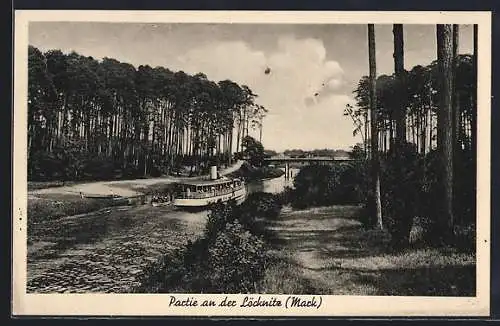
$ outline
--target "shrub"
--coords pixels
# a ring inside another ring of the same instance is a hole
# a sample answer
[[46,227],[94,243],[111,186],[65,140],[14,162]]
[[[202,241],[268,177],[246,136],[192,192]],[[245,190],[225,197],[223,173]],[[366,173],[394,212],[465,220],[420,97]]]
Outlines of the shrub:
[[244,162],[241,167],[241,168],[231,174],[232,177],[244,178],[246,180],[259,180],[266,179],[277,178],[283,175],[284,171],[281,169],[267,166],[255,167],[248,163]]
[[280,201],[278,196],[273,194],[261,192],[252,193],[247,197],[246,201],[242,204],[240,208],[243,214],[262,218],[273,219],[277,218],[282,208],[282,205]]
[[205,237],[193,242],[189,241],[185,246],[175,250],[171,253],[166,255],[160,260],[151,264],[145,268],[145,272],[140,277],[140,281],[141,285],[136,289],[136,292],[146,293],[156,292],[160,293],[179,292],[188,292],[195,293],[206,292],[211,288],[206,258],[208,245]]
[[364,160],[360,160],[355,162],[341,165],[338,169],[339,177],[339,182],[335,196],[335,201],[340,204],[355,204],[363,202],[366,198],[367,194],[367,189],[368,183],[366,183],[368,176],[367,170],[368,166],[367,162]]
[[377,221],[375,212],[375,208],[373,196],[373,192],[369,192],[364,203],[360,212],[359,219],[365,228],[371,228],[376,226],[377,225]]
[[[248,211],[248,207],[237,206],[233,200],[228,203],[218,203],[211,206],[203,236],[195,242],[190,242],[183,248],[165,257],[162,261],[152,265],[142,277],[139,292],[183,292],[194,293],[221,292],[225,293],[254,292],[256,284],[262,279],[268,260],[267,250],[264,240],[251,232],[255,227],[256,215]],[[255,203],[261,198],[266,198],[265,203],[253,212],[265,216],[272,216],[276,214],[274,204],[270,204],[273,200],[266,195],[253,195]],[[243,216],[245,220],[245,224],[237,219]]]
[[476,211],[476,180],[475,153],[469,150],[463,150],[458,152],[457,164],[455,167],[455,174],[460,177],[455,178],[457,183],[455,192],[456,196],[456,210],[458,213],[456,217],[457,224],[470,225],[475,223]]
[[243,226],[253,234],[262,237],[267,240],[275,239],[275,233],[271,229],[267,228],[267,224],[271,221],[277,219],[282,209],[282,205],[278,195],[268,193],[258,192],[250,194],[245,202],[239,206],[237,212],[236,210],[235,215]]
[[83,172],[86,179],[105,180],[114,178],[114,165],[112,161],[108,159],[100,157],[95,157],[88,160],[84,163]]
[[38,151],[31,154],[28,161],[28,175],[31,180],[40,181],[48,181],[58,179],[65,179],[65,172],[64,161],[62,155],[58,155],[55,153],[48,153],[44,151]]
[[244,227],[236,220],[225,225],[225,227],[216,237],[214,243],[208,250],[208,262],[210,282],[212,289],[226,293],[249,293],[254,292],[256,282],[263,277],[266,266],[266,252],[264,242],[260,239],[243,228]]
[[385,224],[392,237],[392,246],[395,248],[402,248],[408,245],[411,230],[414,218],[417,214],[419,206],[419,194],[421,178],[421,163],[415,145],[410,143],[404,143],[399,152],[391,148],[382,161],[381,186],[382,216],[383,214]]
[[417,215],[422,218],[419,220],[419,224],[422,228],[422,242],[429,244],[438,244],[440,240],[441,226],[438,225],[439,218],[440,196],[438,180],[439,170],[439,153],[435,150],[428,153],[423,160],[422,164],[424,172],[420,189],[420,206]]
[[365,176],[366,164],[361,160],[360,162],[330,166],[313,165],[302,168],[294,179],[294,189],[290,191],[291,203],[294,208],[303,208],[311,206],[318,206],[338,204],[356,204],[364,201],[367,195]]
[[265,155],[264,154],[264,147],[260,142],[249,136],[245,136],[242,140],[243,156],[244,157],[248,158],[249,162],[254,166],[258,166],[260,167],[263,163]]
[[310,165],[301,169],[294,179],[294,189],[293,193],[292,206],[296,208],[304,208],[310,206],[321,206],[331,204],[335,186],[338,184],[337,179],[337,175],[335,175],[333,169],[327,166],[315,165]]
[[231,222],[236,219],[236,201],[232,200],[226,203],[215,203],[210,207],[210,211],[208,215],[208,219],[205,227],[204,236],[208,241],[213,242],[219,232],[224,228],[226,224]]
[[293,194],[293,188],[289,187],[290,186],[285,186],[283,191],[277,194],[276,193],[276,197],[279,201],[281,205],[286,205],[291,203],[292,202]]

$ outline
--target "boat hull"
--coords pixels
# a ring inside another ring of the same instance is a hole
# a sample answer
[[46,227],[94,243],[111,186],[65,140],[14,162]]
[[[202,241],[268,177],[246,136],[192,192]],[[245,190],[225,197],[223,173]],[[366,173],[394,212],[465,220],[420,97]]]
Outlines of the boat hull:
[[232,193],[204,198],[180,198],[174,199],[173,204],[178,207],[203,207],[219,202],[226,202],[233,199],[239,204],[245,200],[247,193],[246,189],[244,188],[235,191]]

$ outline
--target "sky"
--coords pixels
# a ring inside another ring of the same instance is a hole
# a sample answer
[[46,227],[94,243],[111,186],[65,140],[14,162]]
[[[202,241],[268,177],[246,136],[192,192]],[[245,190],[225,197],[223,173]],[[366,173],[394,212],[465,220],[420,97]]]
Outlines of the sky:
[[[182,70],[191,74],[202,72],[210,79],[215,81],[230,79],[242,85],[247,85],[259,96],[255,101],[270,110],[263,122],[263,133],[262,142],[265,148],[280,151],[287,149],[300,148],[306,150],[323,148],[346,149],[361,141],[360,136],[352,137],[353,126],[349,117],[343,116],[343,110],[347,104],[354,104],[353,91],[361,77],[368,74],[367,25],[313,24],[268,24],[116,23],[74,22],[31,22],[29,28],[29,44],[42,50],[59,49],[66,53],[72,51],[99,59],[107,57],[135,65],[162,66],[174,71]],[[410,69],[417,64],[425,65],[436,59],[435,25],[404,25],[404,44],[405,68]],[[377,74],[392,74],[394,70],[392,25],[375,25]],[[472,53],[472,25],[460,25],[459,53]],[[252,135],[258,138],[258,131],[251,131]]]

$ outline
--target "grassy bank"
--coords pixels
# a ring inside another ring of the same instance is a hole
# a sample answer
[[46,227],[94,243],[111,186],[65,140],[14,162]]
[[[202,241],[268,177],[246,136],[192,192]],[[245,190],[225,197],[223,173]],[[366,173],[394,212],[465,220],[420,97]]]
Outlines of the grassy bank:
[[71,181],[28,181],[27,186],[28,191],[39,190],[41,189],[52,188],[67,186],[69,186],[77,184],[79,182]]
[[279,258],[275,268],[268,268],[260,291],[264,293],[314,293],[340,295],[344,294],[351,295],[460,296],[475,296],[475,254],[451,248],[432,249],[428,248],[415,248],[396,253],[391,252],[388,244],[390,236],[385,231],[364,229],[358,219],[361,212],[357,206],[333,206],[299,210],[295,210],[285,207],[276,222],[270,226],[276,236],[274,256]]
[[239,209],[223,206],[212,211],[202,238],[188,245],[152,266],[144,276],[141,287],[137,292],[230,293],[356,295],[433,296],[475,296],[475,254],[451,248],[433,248],[417,247],[394,253],[389,245],[390,236],[386,231],[364,228],[361,222],[363,211],[360,206],[341,205],[303,209],[293,209],[289,206],[282,207],[276,195],[256,193]]
[[92,212],[103,208],[127,204],[127,200],[116,200],[105,198],[101,199],[87,198],[82,198],[76,195],[52,194],[48,195],[29,196],[27,209],[28,213],[28,224],[38,223],[44,221],[56,219],[62,217]]

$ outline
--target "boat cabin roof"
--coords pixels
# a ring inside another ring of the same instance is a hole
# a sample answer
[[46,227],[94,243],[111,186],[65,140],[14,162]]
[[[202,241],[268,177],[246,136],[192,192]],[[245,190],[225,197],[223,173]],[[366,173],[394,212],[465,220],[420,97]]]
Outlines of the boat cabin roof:
[[222,178],[221,179],[211,180],[199,180],[187,181],[178,183],[179,185],[196,186],[209,186],[214,185],[229,184],[234,182],[235,181],[242,181],[238,179],[234,179]]

